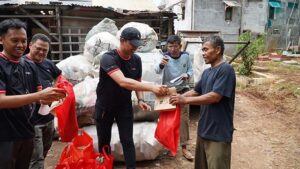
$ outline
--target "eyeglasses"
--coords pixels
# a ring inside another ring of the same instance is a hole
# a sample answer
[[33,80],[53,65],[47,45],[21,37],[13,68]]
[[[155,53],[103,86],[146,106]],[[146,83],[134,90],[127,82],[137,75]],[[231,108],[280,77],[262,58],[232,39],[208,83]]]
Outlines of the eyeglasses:
[[176,49],[180,48],[180,45],[167,45],[167,48],[172,48]]

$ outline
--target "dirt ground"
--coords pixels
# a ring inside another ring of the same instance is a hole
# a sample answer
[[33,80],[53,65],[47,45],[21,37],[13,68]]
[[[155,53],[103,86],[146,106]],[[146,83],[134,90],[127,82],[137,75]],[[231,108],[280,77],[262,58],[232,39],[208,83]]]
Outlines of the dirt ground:
[[[264,68],[264,72],[277,76],[277,79],[271,83],[255,86],[237,86],[234,120],[235,129],[232,147],[232,169],[300,169],[300,90],[300,70],[299,66],[290,66],[284,65],[278,62],[260,62],[255,65]],[[180,149],[176,157],[169,157],[166,153],[166,151],[162,151],[156,160],[139,162],[137,164],[137,168],[144,169],[189,169],[193,168],[193,162],[187,161],[182,155]],[[54,169],[57,163],[65,143],[55,141],[46,159],[46,169]],[[193,153],[195,148],[196,131],[199,111],[197,107],[192,107],[190,114],[190,131],[191,135],[190,148]],[[118,169],[125,168],[123,163],[116,163],[114,168]]]

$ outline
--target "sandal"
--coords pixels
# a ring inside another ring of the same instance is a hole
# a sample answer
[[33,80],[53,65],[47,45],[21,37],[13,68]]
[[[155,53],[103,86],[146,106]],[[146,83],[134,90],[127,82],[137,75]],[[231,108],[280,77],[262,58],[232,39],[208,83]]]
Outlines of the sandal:
[[194,157],[191,152],[186,149],[182,149],[182,153],[185,158],[190,161],[191,161],[195,158]]

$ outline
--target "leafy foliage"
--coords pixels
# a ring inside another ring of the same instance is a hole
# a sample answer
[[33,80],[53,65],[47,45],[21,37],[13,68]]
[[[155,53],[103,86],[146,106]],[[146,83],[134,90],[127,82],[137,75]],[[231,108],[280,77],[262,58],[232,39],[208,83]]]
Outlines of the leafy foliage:
[[[252,33],[248,31],[240,35],[239,40],[240,41],[251,41],[250,45],[241,53],[241,55],[243,63],[238,67],[238,71],[240,75],[245,75],[247,76],[251,74],[252,67],[254,63],[254,62],[258,55],[265,52],[265,35],[259,35],[253,39]],[[237,45],[237,48],[240,50],[245,45]]]

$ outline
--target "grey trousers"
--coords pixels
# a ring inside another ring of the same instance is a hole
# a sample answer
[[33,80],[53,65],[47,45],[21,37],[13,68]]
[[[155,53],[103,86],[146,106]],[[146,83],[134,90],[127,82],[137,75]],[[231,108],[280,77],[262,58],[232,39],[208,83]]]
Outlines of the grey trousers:
[[[190,140],[189,129],[189,105],[185,105],[181,107],[180,122],[180,145],[183,146],[188,144],[188,140]],[[180,91],[176,91],[180,94],[182,94],[189,90],[188,89],[184,89]]]
[[44,169],[44,161],[50,148],[51,148],[54,131],[54,126],[53,119],[52,121],[44,125],[36,125],[35,128],[34,148],[32,156],[29,169]]
[[230,169],[231,157],[231,143],[221,142],[212,141],[212,140],[203,139],[198,136],[197,139],[195,157],[195,169]]
[[189,131],[189,105],[185,105],[181,107],[180,122],[180,144],[181,146],[189,144],[188,143],[189,138],[190,140]]

